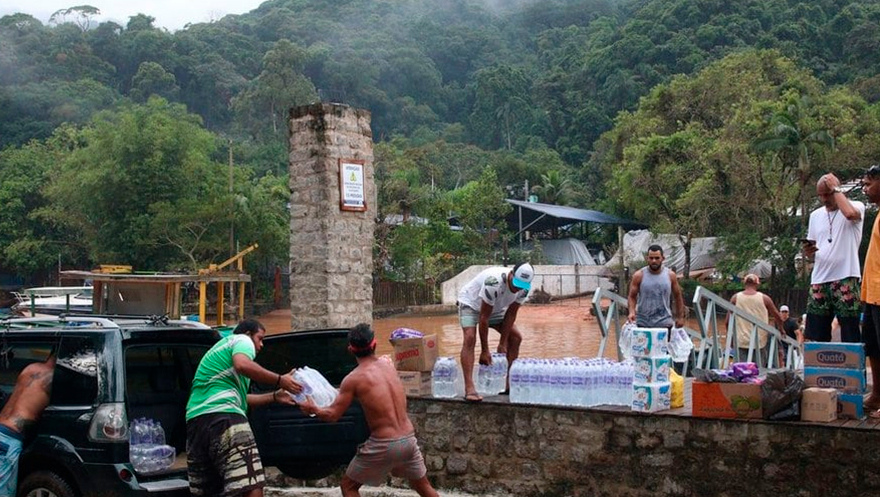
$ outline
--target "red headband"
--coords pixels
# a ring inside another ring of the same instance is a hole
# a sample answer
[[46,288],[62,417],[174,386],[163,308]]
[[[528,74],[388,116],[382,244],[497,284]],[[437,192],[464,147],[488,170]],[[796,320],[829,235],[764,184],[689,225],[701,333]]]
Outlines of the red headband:
[[372,350],[376,345],[377,343],[375,337],[368,345],[361,347],[356,346],[351,344],[348,345],[349,349],[353,352],[359,352]]

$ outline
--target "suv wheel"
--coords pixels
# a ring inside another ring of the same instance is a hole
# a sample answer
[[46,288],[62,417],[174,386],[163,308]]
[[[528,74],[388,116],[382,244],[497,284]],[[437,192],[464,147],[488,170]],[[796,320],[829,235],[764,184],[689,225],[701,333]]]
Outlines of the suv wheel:
[[50,471],[37,471],[28,475],[20,485],[18,493],[19,497],[77,497],[71,486],[64,478]]

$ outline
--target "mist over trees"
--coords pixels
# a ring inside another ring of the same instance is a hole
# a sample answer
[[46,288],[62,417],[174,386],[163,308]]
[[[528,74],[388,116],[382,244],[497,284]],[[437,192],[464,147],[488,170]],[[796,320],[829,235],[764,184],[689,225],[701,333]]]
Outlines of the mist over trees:
[[[877,53],[880,5],[875,1],[575,0],[271,0],[249,13],[192,25],[173,33],[157,27],[147,13],[131,17],[125,25],[94,21],[101,4],[60,9],[46,24],[23,12],[0,17],[0,270],[30,277],[48,274],[60,263],[70,268],[111,261],[153,270],[201,266],[228,256],[228,223],[237,225],[241,247],[259,241],[262,255],[252,260],[264,270],[286,260],[286,116],[288,108],[329,97],[371,111],[381,198],[375,268],[381,277],[410,280],[439,279],[471,262],[497,261],[505,238],[503,198],[523,198],[526,181],[542,201],[599,209],[633,218],[682,236],[719,235],[732,242],[782,234],[795,238],[800,227],[790,216],[812,200],[811,184],[828,169],[848,179],[877,157],[880,63]],[[231,145],[238,191],[229,192],[223,180]],[[426,220],[401,228],[382,224],[388,214]],[[588,235],[598,245],[614,244],[614,236],[600,232]],[[461,222],[461,231],[450,231],[448,218]]]

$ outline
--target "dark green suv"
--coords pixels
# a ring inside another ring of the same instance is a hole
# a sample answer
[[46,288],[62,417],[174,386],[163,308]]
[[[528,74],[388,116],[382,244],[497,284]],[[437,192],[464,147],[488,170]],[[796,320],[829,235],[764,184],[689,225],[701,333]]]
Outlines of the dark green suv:
[[[58,351],[51,400],[34,433],[30,433],[20,459],[18,496],[67,497],[101,495],[130,496],[155,496],[188,495],[185,447],[185,409],[191,382],[201,357],[220,338],[216,331],[200,323],[143,318],[83,317],[29,318],[0,321],[0,396],[3,402],[11,392],[19,372],[30,363],[45,360],[53,349]],[[349,460],[369,434],[360,405],[353,405],[338,423],[327,424],[303,415],[296,407],[273,405],[250,411],[250,418],[265,466],[275,466],[294,478],[324,477]],[[324,330],[268,336],[256,361],[277,373],[307,365],[320,371],[335,385],[357,364],[346,352],[346,330]],[[170,469],[148,474],[139,474],[129,461],[129,421],[141,417],[161,421],[169,445],[176,447],[177,457]],[[273,387],[253,384],[255,392]]]

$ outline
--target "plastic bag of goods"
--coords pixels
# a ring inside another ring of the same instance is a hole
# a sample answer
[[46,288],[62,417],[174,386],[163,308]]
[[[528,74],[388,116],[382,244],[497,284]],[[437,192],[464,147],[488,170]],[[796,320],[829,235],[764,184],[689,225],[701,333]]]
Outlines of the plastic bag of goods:
[[618,344],[623,356],[623,362],[632,359],[632,333],[635,328],[635,323],[627,321],[620,329],[619,344]]
[[673,409],[684,407],[684,378],[674,371],[674,369],[671,369],[669,375],[671,384],[670,407]]
[[680,363],[687,362],[694,347],[692,340],[686,331],[682,328],[673,328],[671,331],[669,347],[669,351],[672,356],[674,362]]
[[392,342],[396,340],[412,338],[421,338],[425,335],[422,332],[415,330],[403,327],[393,330],[389,338]]
[[308,396],[318,407],[324,408],[332,404],[336,399],[338,392],[321,373],[307,366],[297,369],[293,374],[293,378],[302,385],[303,389],[300,394],[290,394],[296,402],[304,402]]

